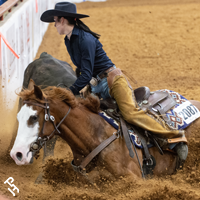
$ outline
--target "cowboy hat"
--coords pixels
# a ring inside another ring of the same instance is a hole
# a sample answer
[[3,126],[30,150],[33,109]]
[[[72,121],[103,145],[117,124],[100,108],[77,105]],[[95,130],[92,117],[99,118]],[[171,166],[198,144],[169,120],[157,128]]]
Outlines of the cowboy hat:
[[76,9],[76,5],[72,3],[68,2],[58,2],[60,3],[56,3],[55,8],[55,9],[48,10],[44,12],[41,16],[41,21],[51,23],[49,22],[54,22],[54,16],[68,17],[81,18],[89,17],[88,15],[80,14],[77,13]]

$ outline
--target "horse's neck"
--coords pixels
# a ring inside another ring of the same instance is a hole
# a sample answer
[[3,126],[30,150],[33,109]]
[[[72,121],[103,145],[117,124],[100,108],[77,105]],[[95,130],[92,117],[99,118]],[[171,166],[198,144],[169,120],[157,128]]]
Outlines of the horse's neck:
[[66,118],[65,123],[62,124],[60,128],[62,133],[61,137],[68,143],[72,150],[74,156],[75,162],[75,164],[79,164],[83,158],[87,155],[104,140],[108,137],[108,135],[112,134],[113,128],[104,121],[98,114],[92,113],[86,109],[82,108],[75,108],[73,109],[72,109],[68,117]]

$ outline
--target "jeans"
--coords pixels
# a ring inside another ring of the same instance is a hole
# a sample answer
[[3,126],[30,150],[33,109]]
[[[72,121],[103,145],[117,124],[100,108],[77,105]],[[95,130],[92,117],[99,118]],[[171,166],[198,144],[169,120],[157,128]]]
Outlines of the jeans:
[[[92,86],[91,84],[91,89],[92,93],[97,94],[95,93],[99,93],[101,97],[102,98],[104,99],[111,98],[110,93],[109,94],[110,89],[109,89],[107,81],[107,77],[106,77],[102,79],[101,80],[98,84],[97,86]],[[115,64],[113,67],[116,68]]]
[[106,99],[111,97],[109,93],[109,89],[110,90],[108,86],[107,79],[106,77],[104,78],[99,82],[97,86],[91,86],[91,89],[92,93],[97,94],[95,93],[99,93],[101,97],[101,98]]

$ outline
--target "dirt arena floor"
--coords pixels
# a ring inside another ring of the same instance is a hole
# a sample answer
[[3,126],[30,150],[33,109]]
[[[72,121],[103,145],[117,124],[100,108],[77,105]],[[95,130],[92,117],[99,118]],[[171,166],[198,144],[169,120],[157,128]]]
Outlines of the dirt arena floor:
[[[170,89],[178,92],[188,99],[200,100],[200,0],[109,0],[108,1],[99,3],[85,2],[77,5],[79,13],[87,14],[91,16],[83,21],[94,31],[101,34],[100,42],[101,41],[108,55],[117,67],[121,68],[128,77],[134,88],[142,86],[148,86],[151,90],[164,89]],[[150,180],[131,180],[127,177],[121,177],[115,182],[103,179],[96,185],[92,185],[87,183],[72,170],[70,163],[72,159],[72,155],[68,146],[65,142],[59,140],[56,146],[54,157],[45,163],[42,163],[42,156],[30,166],[17,166],[14,162],[4,150],[8,149],[8,144],[1,143],[2,132],[0,135],[0,144],[1,148],[0,157],[0,193],[9,199],[28,200],[45,200],[49,199],[58,200],[80,200],[119,200],[123,199],[146,200],[196,200],[200,199],[200,161],[199,157],[200,149],[200,130],[198,130],[189,141],[189,154],[183,170],[174,175],[160,177],[156,177]],[[44,51],[61,60],[66,61],[74,67],[67,53],[66,47],[64,45],[64,37],[58,35],[54,26],[51,23],[38,52],[36,59]],[[9,185],[3,183],[10,177],[14,177],[14,183],[19,189],[19,193],[14,198],[8,190]],[[34,184],[35,179],[41,171],[45,172],[45,179],[43,184],[38,185]],[[0,200],[4,200],[1,196]]]

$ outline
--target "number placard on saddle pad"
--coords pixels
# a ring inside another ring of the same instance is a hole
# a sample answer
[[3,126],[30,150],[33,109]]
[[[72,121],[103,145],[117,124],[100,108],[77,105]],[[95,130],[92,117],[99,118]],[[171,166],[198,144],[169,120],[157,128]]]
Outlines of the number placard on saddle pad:
[[193,105],[188,101],[187,101],[183,103],[174,109],[174,112],[176,112],[178,116],[182,118],[186,124],[189,124],[195,120],[200,117],[200,111]]

